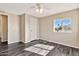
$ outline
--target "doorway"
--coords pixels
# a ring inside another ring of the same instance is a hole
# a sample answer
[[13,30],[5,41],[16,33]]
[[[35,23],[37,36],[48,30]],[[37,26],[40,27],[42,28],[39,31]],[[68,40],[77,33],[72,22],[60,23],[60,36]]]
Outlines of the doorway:
[[8,44],[8,16],[6,15],[0,15],[0,42],[4,44]]

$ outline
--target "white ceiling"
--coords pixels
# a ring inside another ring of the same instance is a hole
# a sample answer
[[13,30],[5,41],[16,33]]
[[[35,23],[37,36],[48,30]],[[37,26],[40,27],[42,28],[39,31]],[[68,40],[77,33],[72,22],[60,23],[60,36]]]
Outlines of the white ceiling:
[[74,9],[78,8],[78,6],[79,4],[75,3],[45,3],[43,4],[42,2],[41,6],[42,4],[44,8],[49,8],[47,9],[45,9],[43,13],[41,14],[36,12],[35,9],[33,9],[31,8],[37,5],[33,3],[0,3],[0,10],[3,11],[16,14],[19,15],[25,13],[26,13],[33,16],[40,17],[48,16],[53,14],[62,12]]

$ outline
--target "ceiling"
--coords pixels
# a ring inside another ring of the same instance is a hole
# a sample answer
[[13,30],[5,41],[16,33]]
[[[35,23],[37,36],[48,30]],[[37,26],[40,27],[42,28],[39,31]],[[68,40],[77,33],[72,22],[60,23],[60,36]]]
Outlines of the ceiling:
[[0,10],[3,11],[16,14],[19,15],[24,13],[37,17],[42,17],[47,16],[58,13],[70,10],[78,8],[78,6],[79,4],[75,3],[42,3],[41,6],[42,4],[44,8],[48,8],[43,10],[45,11],[41,14],[36,12],[35,9],[32,8],[37,5],[34,3],[0,3]]

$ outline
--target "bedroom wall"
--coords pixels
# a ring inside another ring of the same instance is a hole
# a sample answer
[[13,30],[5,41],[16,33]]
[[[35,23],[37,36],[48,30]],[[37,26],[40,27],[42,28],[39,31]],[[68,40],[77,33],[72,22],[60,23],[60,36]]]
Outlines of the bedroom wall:
[[19,26],[19,16],[14,14],[8,14],[8,44],[18,42],[20,41],[20,34],[19,29],[20,31]]
[[20,40],[21,42],[25,42],[25,14],[21,14],[23,15],[19,15],[20,20],[19,18],[20,22],[19,26],[20,28],[19,27],[20,31]]
[[[40,25],[39,23],[40,28],[39,26],[40,29],[39,30],[40,35],[40,39],[47,40],[48,41],[57,43],[69,46],[77,48],[79,48],[79,29],[78,31],[79,27],[79,14],[78,16],[79,10],[77,9],[73,10],[70,11],[64,12],[57,14],[56,14],[46,17],[40,18],[39,21]],[[71,18],[72,22],[72,33],[67,33],[57,32],[53,32],[53,21],[57,18]]]

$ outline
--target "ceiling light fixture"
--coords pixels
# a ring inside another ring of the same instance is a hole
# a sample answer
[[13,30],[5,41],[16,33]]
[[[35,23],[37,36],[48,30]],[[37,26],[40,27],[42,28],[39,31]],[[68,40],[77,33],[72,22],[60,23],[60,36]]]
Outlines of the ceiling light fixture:
[[43,13],[44,10],[43,7],[40,6],[40,4],[36,4],[37,8],[36,7],[36,12]]

